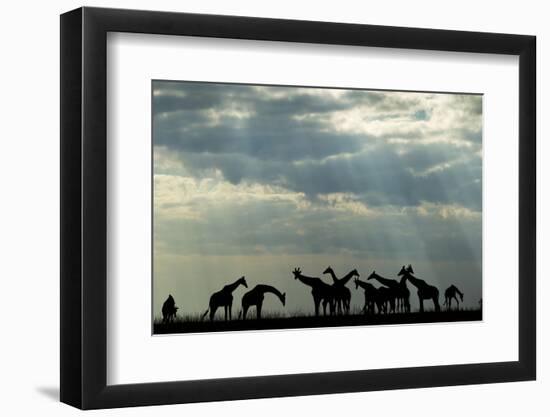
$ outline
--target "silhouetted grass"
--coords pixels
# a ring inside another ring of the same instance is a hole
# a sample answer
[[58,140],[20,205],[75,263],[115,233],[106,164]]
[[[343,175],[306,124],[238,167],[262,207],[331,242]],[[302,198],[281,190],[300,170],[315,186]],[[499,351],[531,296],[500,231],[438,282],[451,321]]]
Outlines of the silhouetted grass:
[[291,329],[348,326],[404,324],[470,321],[477,321],[482,320],[482,311],[478,309],[464,309],[438,312],[432,311],[404,313],[382,314],[368,315],[362,314],[360,308],[353,308],[350,315],[321,316],[317,317],[312,313],[302,311],[282,312],[262,312],[262,318],[258,321],[253,308],[245,320],[238,318],[238,312],[233,316],[233,320],[224,321],[223,314],[218,314],[212,323],[207,317],[202,321],[202,314],[195,314],[180,316],[173,322],[163,324],[161,318],[155,318],[153,328],[155,334],[188,333],[248,330]]

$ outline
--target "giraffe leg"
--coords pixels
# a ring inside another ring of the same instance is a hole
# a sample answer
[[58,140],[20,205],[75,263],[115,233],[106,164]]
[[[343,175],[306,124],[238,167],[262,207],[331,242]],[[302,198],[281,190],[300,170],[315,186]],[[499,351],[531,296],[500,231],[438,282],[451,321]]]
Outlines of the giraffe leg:
[[248,306],[243,306],[243,320],[246,320],[246,316],[249,308]]
[[256,307],[257,319],[260,320],[261,318],[262,303],[259,303]]
[[419,310],[420,312],[424,312],[423,300],[422,297],[419,296]]
[[314,304],[315,312],[315,316],[319,316],[319,308],[320,300],[316,298],[314,298]]
[[210,311],[210,321],[214,321],[213,320],[215,316],[215,314],[218,308],[217,306],[216,306],[212,308],[211,306]]

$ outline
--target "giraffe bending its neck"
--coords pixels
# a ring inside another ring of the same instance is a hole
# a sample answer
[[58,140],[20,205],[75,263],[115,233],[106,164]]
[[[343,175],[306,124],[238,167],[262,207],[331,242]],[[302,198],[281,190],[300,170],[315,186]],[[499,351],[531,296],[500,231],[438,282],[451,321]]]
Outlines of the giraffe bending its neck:
[[424,311],[423,301],[432,299],[435,311],[440,311],[439,298],[439,290],[434,286],[428,284],[423,280],[417,278],[412,275],[414,272],[410,264],[406,269],[404,265],[398,275],[403,277],[407,280],[413,285],[417,288],[417,294],[419,299],[420,313]]
[[335,289],[335,300],[338,313],[344,312],[349,315],[351,299],[351,294],[350,290],[345,285],[354,277],[358,277],[360,276],[356,268],[351,271],[343,277],[339,279],[336,275],[333,269],[329,266],[322,274],[330,274],[333,280],[333,284],[332,285]]
[[202,320],[210,311],[210,320],[213,321],[216,311],[220,307],[224,307],[225,320],[231,320],[231,313],[232,307],[233,297],[232,293],[241,285],[248,287],[244,275],[233,283],[226,285],[219,291],[212,294],[209,301],[209,308],[202,316]]
[[269,285],[259,284],[254,287],[254,288],[243,295],[242,300],[242,307],[243,319],[246,319],[247,312],[250,307],[255,306],[256,310],[257,319],[261,319],[261,314],[264,297],[264,293],[271,293],[277,296],[281,302],[284,307],[286,300],[286,294],[281,292],[274,287]]
[[452,302],[453,298],[455,300],[457,305],[457,310],[459,307],[459,301],[457,297],[457,293],[459,295],[460,299],[460,301],[463,301],[464,294],[454,285],[452,285],[446,289],[444,294],[445,300],[444,305],[448,308],[446,309],[450,310],[452,306]]
[[323,303],[324,314],[326,315],[326,308],[328,303],[330,310],[330,314],[334,314],[334,306],[335,292],[334,287],[324,282],[320,278],[314,277],[309,277],[302,274],[300,268],[296,268],[292,271],[295,279],[310,287],[314,303],[315,315],[319,316],[319,307],[322,301]]

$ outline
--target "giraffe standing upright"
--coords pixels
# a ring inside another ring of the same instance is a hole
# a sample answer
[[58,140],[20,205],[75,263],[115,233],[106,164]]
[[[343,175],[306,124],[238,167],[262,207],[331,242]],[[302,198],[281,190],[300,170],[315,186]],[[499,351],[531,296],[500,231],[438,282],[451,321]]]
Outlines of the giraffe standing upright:
[[333,280],[332,286],[336,289],[335,294],[335,301],[338,313],[346,312],[344,313],[349,314],[351,301],[351,294],[350,290],[345,285],[354,277],[358,277],[360,276],[356,268],[351,271],[343,277],[341,279],[337,278],[336,274],[330,265],[322,274],[330,274]]
[[380,303],[380,299],[378,296],[378,292],[377,288],[373,285],[369,283],[360,280],[356,278],[354,281],[357,290],[360,286],[364,291],[365,303],[362,311],[367,314],[375,314],[375,306],[378,307],[379,314],[382,310],[382,307]]
[[400,307],[401,311],[404,312],[409,313],[410,311],[410,291],[408,288],[406,283],[407,279],[404,277],[402,277],[399,283],[400,285],[399,294],[398,292],[399,297]]
[[319,317],[319,307],[322,301],[323,303],[324,316],[326,313],[326,306],[329,305],[331,315],[334,314],[334,309],[335,289],[330,285],[322,281],[321,278],[304,276],[299,268],[296,268],[292,271],[295,279],[310,287],[314,303],[315,315]]
[[254,288],[243,295],[241,304],[242,306],[243,320],[246,320],[246,316],[249,308],[252,306],[256,306],[256,313],[257,319],[261,319],[261,314],[264,297],[264,293],[271,293],[277,296],[281,302],[283,306],[285,306],[286,300],[286,293],[282,293],[274,287],[269,285],[259,284],[254,287]]
[[434,286],[428,284],[423,280],[417,278],[412,275],[414,272],[410,264],[406,269],[404,265],[397,275],[402,276],[417,288],[417,292],[419,300],[420,312],[424,312],[423,300],[432,300],[433,302],[435,311],[440,311],[439,298],[439,290]]
[[407,299],[406,305],[408,302],[408,296],[405,295],[408,293],[408,288],[396,280],[385,278],[377,274],[376,271],[373,271],[366,280],[370,280],[375,279],[389,290],[383,290],[382,294],[383,293],[387,299],[390,306],[390,312],[395,312],[395,300],[398,300],[397,306],[404,304],[399,301],[405,298]]
[[202,320],[210,311],[210,320],[213,321],[216,311],[220,307],[224,307],[225,320],[231,320],[231,314],[233,298],[232,294],[238,286],[242,284],[246,288],[248,287],[244,275],[233,283],[226,285],[219,291],[212,294],[209,301],[209,307],[202,316]]
[[459,307],[459,301],[457,297],[457,293],[460,298],[460,301],[463,301],[463,298],[464,294],[454,285],[452,285],[446,289],[444,294],[445,300],[444,305],[448,308],[446,309],[450,310],[452,306],[452,302],[453,298],[455,300],[457,305],[457,310]]

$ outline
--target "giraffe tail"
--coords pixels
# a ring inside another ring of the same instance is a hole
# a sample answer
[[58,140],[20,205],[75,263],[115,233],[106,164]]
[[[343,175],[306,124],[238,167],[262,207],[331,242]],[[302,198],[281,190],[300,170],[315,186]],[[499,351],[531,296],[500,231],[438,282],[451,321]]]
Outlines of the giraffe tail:
[[202,314],[201,320],[205,320],[204,319],[208,313],[210,309],[207,309],[203,315]]

